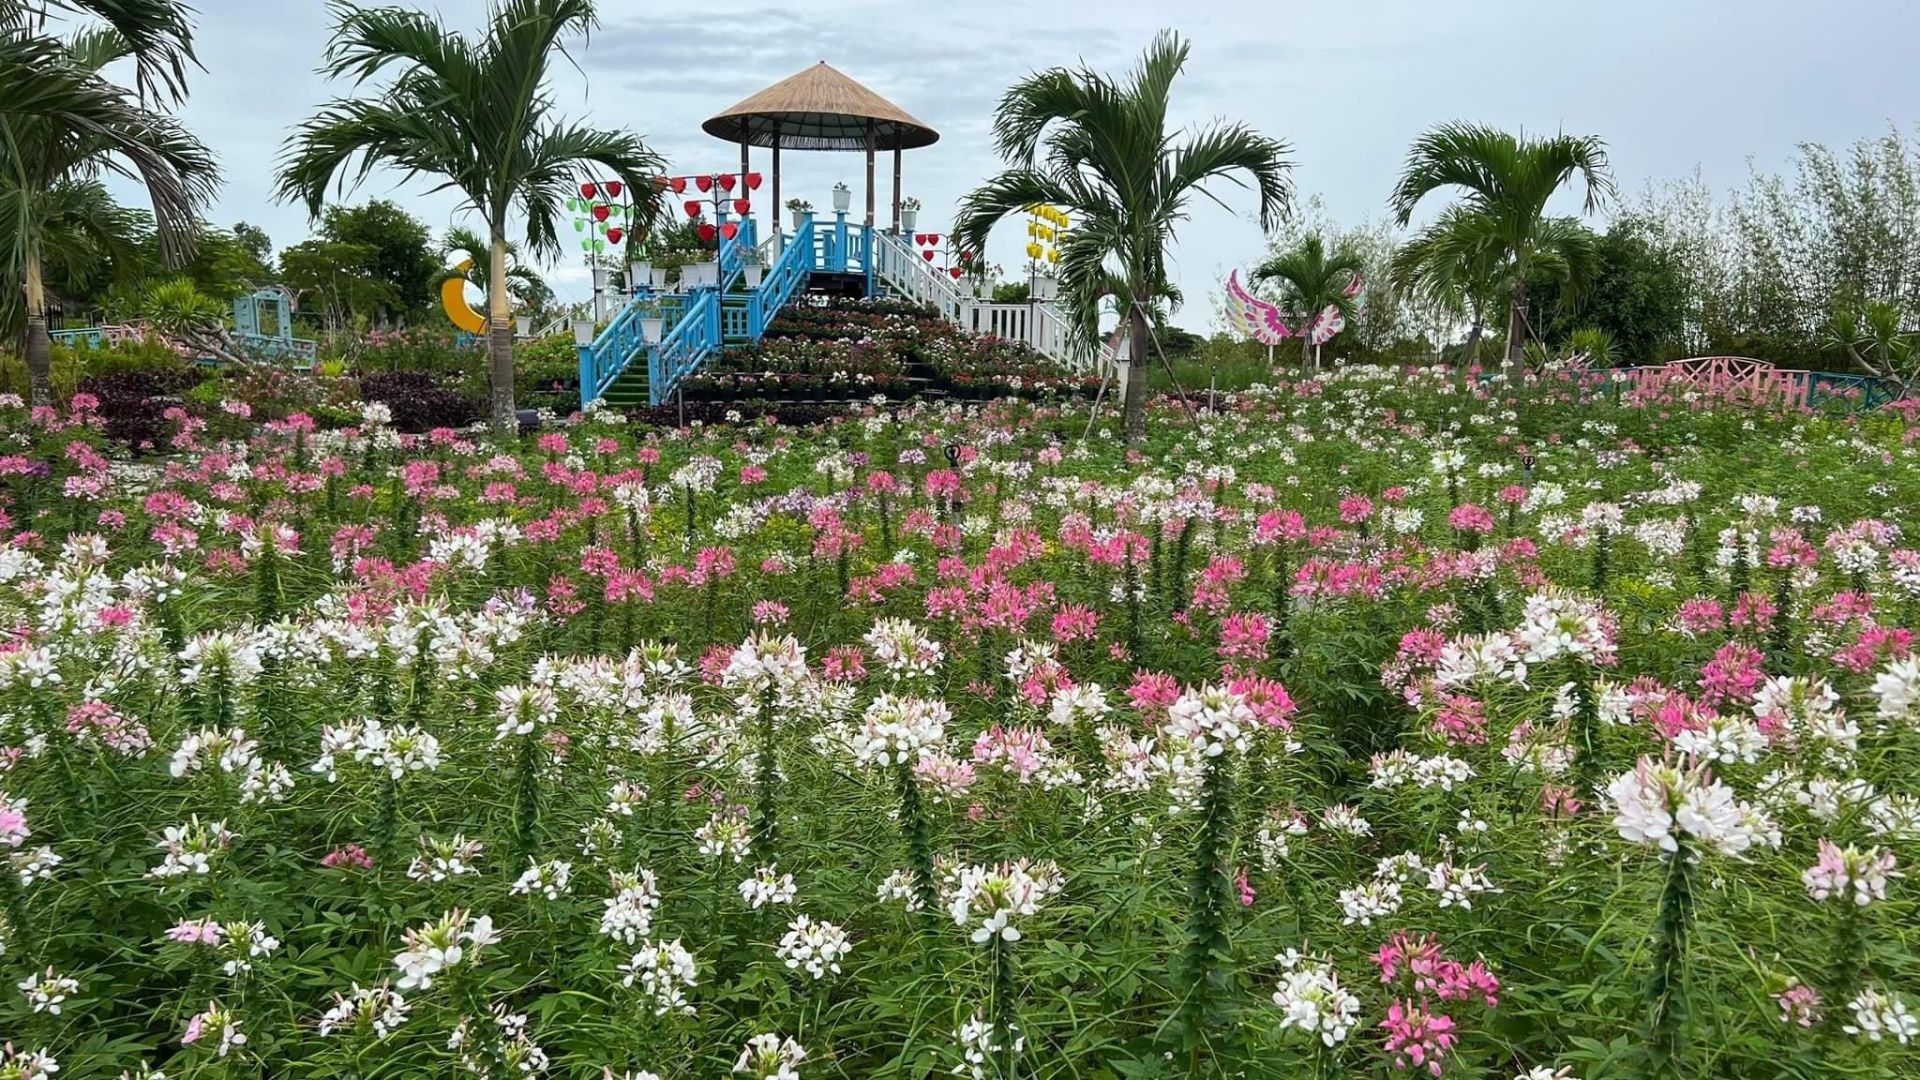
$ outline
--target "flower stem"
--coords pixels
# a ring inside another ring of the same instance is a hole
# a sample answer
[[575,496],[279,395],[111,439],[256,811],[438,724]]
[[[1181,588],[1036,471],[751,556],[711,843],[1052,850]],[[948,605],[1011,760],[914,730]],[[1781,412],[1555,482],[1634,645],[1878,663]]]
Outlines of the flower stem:
[[1684,838],[1677,851],[1668,857],[1667,875],[1654,928],[1654,967],[1648,986],[1650,1076],[1680,1079],[1684,1074],[1681,1056],[1684,1046],[1684,1027],[1687,1019],[1686,974],[1688,943],[1695,902],[1693,854]]

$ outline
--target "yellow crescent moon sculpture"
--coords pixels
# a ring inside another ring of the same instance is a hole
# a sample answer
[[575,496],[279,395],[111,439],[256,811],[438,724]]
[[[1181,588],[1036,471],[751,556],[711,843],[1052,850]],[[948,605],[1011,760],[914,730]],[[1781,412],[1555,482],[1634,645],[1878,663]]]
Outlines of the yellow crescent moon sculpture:
[[464,259],[454,267],[454,274],[441,283],[441,296],[445,313],[457,328],[470,334],[479,335],[487,329],[487,321],[485,317],[471,308],[464,296],[465,276],[473,264],[472,259]]

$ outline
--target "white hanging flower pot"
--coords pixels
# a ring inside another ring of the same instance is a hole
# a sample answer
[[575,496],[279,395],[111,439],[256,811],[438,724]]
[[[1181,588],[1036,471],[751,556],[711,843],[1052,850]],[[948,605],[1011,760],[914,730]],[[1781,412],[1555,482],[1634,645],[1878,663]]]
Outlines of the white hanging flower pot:
[[757,264],[749,264],[743,267],[743,277],[747,288],[759,288],[762,282],[765,268]]
[[902,232],[914,232],[917,226],[918,209],[904,208],[900,211],[900,222]]
[[837,185],[832,192],[832,199],[835,212],[842,213],[848,211],[851,205],[851,189],[843,185]]
[[642,339],[647,345],[658,344],[662,338],[664,330],[664,319],[656,318],[643,318],[639,320],[639,326]]

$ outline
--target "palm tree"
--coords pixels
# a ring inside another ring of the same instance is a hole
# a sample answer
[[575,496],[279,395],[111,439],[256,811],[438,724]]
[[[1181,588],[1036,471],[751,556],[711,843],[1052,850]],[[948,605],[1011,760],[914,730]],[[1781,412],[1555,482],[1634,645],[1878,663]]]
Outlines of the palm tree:
[[1360,253],[1347,249],[1338,249],[1329,254],[1320,234],[1306,236],[1294,249],[1276,253],[1254,269],[1251,275],[1253,281],[1277,283],[1279,290],[1278,302],[1302,321],[1302,368],[1307,371],[1313,367],[1314,348],[1306,328],[1313,318],[1329,306],[1336,307],[1344,317],[1352,317],[1356,297],[1348,295],[1348,288],[1365,267]]
[[524,220],[525,244],[536,256],[560,253],[558,216],[581,178],[620,179],[637,200],[651,201],[645,217],[657,212],[659,189],[650,179],[663,169],[663,161],[632,133],[584,128],[556,115],[546,76],[550,62],[566,55],[561,39],[597,25],[592,0],[496,0],[485,35],[475,40],[449,30],[438,18],[411,10],[343,5],[322,70],[361,82],[394,68],[393,80],[371,99],[335,99],[291,137],[279,175],[278,196],[303,203],[318,218],[329,187],[351,188],[380,165],[437,178],[458,192],[485,224],[489,254],[489,364],[492,426],[502,435],[515,430],[514,367],[506,271],[509,213]]
[[1249,178],[1258,193],[1261,227],[1270,227],[1290,204],[1286,145],[1239,124],[1217,123],[1178,139],[1166,127],[1170,89],[1188,57],[1190,47],[1170,31],[1156,36],[1136,69],[1122,82],[1086,68],[1054,68],[1031,75],[1005,92],[993,125],[996,146],[1010,167],[964,198],[954,230],[961,246],[981,251],[994,224],[1036,202],[1069,209],[1077,223],[1061,248],[1059,267],[1063,301],[1076,333],[1087,343],[1095,342],[1109,259],[1124,283],[1130,348],[1124,415],[1127,440],[1143,436],[1149,343],[1147,315],[1166,276],[1166,250],[1193,194],[1215,197],[1206,188],[1211,180]]
[[[209,201],[217,185],[217,170],[211,153],[170,116],[151,109],[98,75],[99,68],[129,53],[129,44],[117,29],[104,27],[83,31],[68,42],[48,45],[21,36],[8,39],[9,46],[21,46],[41,64],[38,95],[18,108],[0,108],[0,256],[7,280],[18,281],[25,308],[25,357],[34,404],[49,404],[51,343],[46,318],[45,262],[49,241],[58,241],[70,192],[64,185],[89,182],[108,172],[143,181],[151,201],[163,256],[175,266],[191,253],[198,226],[195,210]],[[6,71],[0,63],[0,100],[4,100]]]
[[1390,203],[1400,225],[1407,225],[1416,206],[1427,194],[1446,187],[1463,189],[1461,206],[1484,219],[1479,222],[1500,258],[1500,274],[1508,293],[1507,365],[1510,377],[1518,377],[1523,365],[1528,276],[1535,268],[1571,276],[1593,264],[1592,234],[1572,218],[1546,216],[1546,203],[1569,181],[1577,178],[1584,184],[1586,213],[1614,194],[1604,143],[1598,137],[1558,135],[1544,140],[1519,137],[1482,125],[1449,123],[1416,139]]
[[1435,221],[1402,245],[1394,254],[1390,271],[1394,286],[1431,303],[1445,313],[1469,320],[1469,330],[1464,350],[1464,365],[1477,362],[1488,310],[1496,304],[1502,282],[1501,273],[1502,253],[1489,218],[1461,206],[1450,206]]
[[32,4],[21,0],[0,0],[0,102],[7,102],[6,111],[16,113],[85,115],[88,103],[86,94],[75,95],[73,86],[60,78],[49,80],[47,66],[61,48],[59,42],[48,35],[49,17],[56,11],[95,17],[115,32],[136,64],[136,85],[142,98],[164,96],[176,102],[184,99],[186,66],[196,63],[186,6],[174,0],[41,0]]
[[[98,181],[60,181],[46,192],[39,218],[43,311],[54,296],[73,298],[98,295],[110,272],[116,281],[130,281],[139,258],[141,233],[136,215],[119,205]],[[0,266],[0,340],[23,340],[26,331],[24,269],[9,262]],[[0,219],[0,252],[14,249],[14,219]]]

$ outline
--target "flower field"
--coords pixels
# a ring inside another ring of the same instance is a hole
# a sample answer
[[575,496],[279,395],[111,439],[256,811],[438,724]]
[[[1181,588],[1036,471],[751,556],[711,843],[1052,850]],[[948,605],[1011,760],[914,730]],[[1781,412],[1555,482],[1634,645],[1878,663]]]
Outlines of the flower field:
[[358,427],[320,431],[303,416],[216,431],[178,411],[165,421],[165,456],[116,461],[83,394],[69,413],[0,406],[6,545],[0,552],[0,933],[0,1078],[227,1077],[1196,1077],[1896,1077],[1920,1075],[1920,886],[1904,876],[1920,856],[1920,427],[1912,410],[1786,415],[1560,380],[1513,395],[1442,372],[1361,369],[1228,397],[1193,421],[1163,401],[1134,452],[1080,406],[922,404],[795,430],[764,423],[656,431],[596,413],[503,449],[463,431],[399,436],[376,405]]

